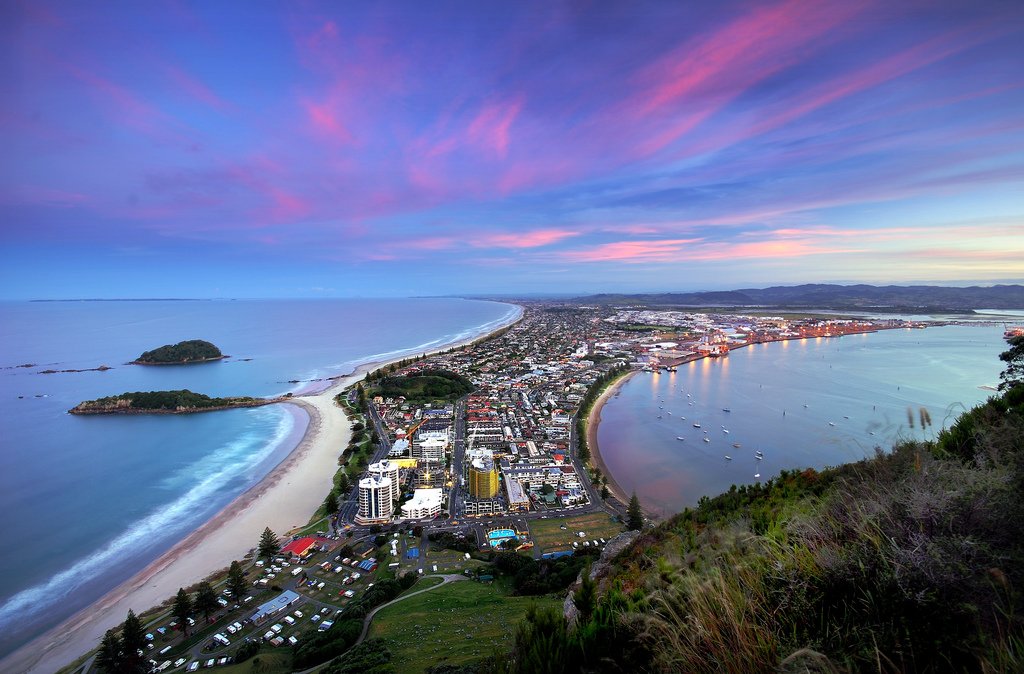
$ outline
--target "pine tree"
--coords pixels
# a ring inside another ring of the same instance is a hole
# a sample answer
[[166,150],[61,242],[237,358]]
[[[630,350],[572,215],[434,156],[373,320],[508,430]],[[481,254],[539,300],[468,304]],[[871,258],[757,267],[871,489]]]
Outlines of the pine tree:
[[628,529],[638,531],[643,528],[643,513],[637,496],[634,490],[630,499],[627,509],[627,519],[626,524]]
[[216,612],[219,607],[217,594],[209,583],[204,581],[198,587],[194,603],[195,610],[203,614],[206,621],[209,622],[210,615]]
[[114,674],[121,671],[124,663],[122,642],[113,629],[107,631],[102,639],[96,658],[96,665],[100,670],[109,674]]
[[248,583],[244,572],[238,560],[232,562],[229,568],[227,582],[228,589],[231,591],[236,602],[241,602],[248,588]]
[[194,611],[193,603],[190,597],[183,588],[179,588],[172,610],[172,614],[179,622],[184,635],[188,636],[188,620],[192,615]]
[[610,495],[610,491],[606,483],[601,488],[601,495],[602,499],[608,499]]
[[280,549],[276,535],[268,526],[261,535],[258,546],[258,557],[270,557],[276,554]]
[[324,504],[327,515],[333,515],[338,512],[339,504],[337,496],[334,490],[330,491],[325,500]]
[[588,563],[584,568],[582,572],[582,579],[580,588],[575,591],[573,595],[573,602],[580,615],[580,623],[587,622],[596,606],[597,600],[597,585],[595,581],[590,578],[591,565]]
[[146,645],[145,630],[140,620],[133,611],[130,609],[122,628],[121,644],[123,655],[123,662],[122,671],[136,674],[146,672],[150,670],[145,653]]
[[1010,348],[999,355],[1000,360],[1007,363],[1007,368],[1000,373],[1000,383],[998,387],[998,391],[1008,391],[1018,386],[1024,385],[1024,336],[1016,336],[1007,340]]

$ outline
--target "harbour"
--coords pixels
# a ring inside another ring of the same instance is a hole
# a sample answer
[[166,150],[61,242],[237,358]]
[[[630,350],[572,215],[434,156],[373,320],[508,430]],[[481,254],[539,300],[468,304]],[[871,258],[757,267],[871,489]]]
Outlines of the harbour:
[[[640,371],[621,384],[603,406],[597,436],[602,463],[625,492],[635,491],[652,514],[670,514],[737,485],[766,480],[784,469],[828,466],[857,461],[901,439],[930,438],[961,411],[986,399],[999,375],[998,353],[1004,348],[1001,326],[948,326],[868,332],[828,338],[824,336],[756,344],[730,351],[728,357],[704,358],[679,365],[675,371]],[[934,420],[922,427],[922,418]]]

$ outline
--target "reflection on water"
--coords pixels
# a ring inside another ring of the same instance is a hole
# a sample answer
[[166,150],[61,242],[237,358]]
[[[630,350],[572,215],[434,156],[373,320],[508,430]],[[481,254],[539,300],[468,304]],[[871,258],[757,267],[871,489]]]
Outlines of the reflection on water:
[[[679,367],[677,373],[636,373],[604,407],[598,436],[600,451],[608,469],[626,491],[635,489],[643,502],[657,512],[669,514],[696,503],[701,496],[718,494],[734,485],[768,479],[784,468],[823,467],[857,460],[902,438],[930,438],[964,409],[982,401],[991,393],[978,387],[997,383],[1000,366],[998,355],[1005,347],[999,327],[943,327],[924,330],[903,330],[755,345],[732,352],[727,358],[699,360]],[[928,411],[934,425],[922,430],[919,409]]]

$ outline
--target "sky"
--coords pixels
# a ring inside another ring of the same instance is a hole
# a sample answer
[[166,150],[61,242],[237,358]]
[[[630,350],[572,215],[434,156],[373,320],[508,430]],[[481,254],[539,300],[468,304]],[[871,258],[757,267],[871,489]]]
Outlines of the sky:
[[233,1],[62,2],[4,0],[0,10],[0,298],[143,297],[280,297],[629,292],[734,288],[812,282],[983,284],[1024,281],[1024,2],[999,0],[710,2],[434,2],[374,3]]

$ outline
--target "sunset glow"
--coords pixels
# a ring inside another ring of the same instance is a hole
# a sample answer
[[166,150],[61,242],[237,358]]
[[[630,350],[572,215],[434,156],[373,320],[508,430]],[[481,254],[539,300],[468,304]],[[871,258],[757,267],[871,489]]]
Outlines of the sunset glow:
[[4,297],[283,296],[679,290],[826,281],[980,283],[1024,281],[1024,5],[1018,2],[970,2],[572,3],[194,3],[111,3],[100,13],[89,3],[11,1],[2,10],[0,221],[0,275]]

